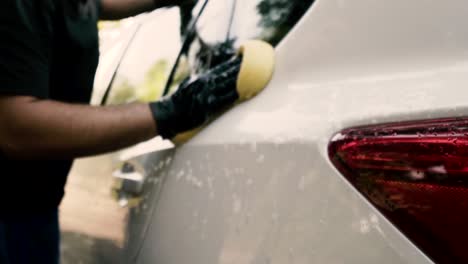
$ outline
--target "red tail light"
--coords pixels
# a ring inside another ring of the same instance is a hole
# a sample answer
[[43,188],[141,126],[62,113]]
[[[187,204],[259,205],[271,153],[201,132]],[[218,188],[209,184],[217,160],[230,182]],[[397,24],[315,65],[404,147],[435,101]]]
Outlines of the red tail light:
[[341,132],[334,137],[329,147],[329,154],[333,163],[348,180],[397,227],[431,258],[438,263],[468,263],[468,170],[468,118],[460,118],[390,124],[350,129]]

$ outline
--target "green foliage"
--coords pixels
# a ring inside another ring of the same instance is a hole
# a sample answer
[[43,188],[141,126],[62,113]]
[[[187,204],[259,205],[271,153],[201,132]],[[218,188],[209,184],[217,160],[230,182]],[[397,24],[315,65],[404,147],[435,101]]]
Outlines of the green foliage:
[[114,105],[127,103],[135,100],[136,97],[135,92],[135,87],[130,84],[128,80],[125,79],[123,80],[118,81],[118,85],[114,85],[114,88],[111,93],[109,98],[108,103]]
[[[162,59],[155,62],[151,68],[146,72],[144,82],[137,84],[133,84],[129,82],[129,80],[120,75],[113,87],[109,99],[109,103],[114,105],[137,101],[142,102],[149,102],[158,100],[162,95],[164,89],[167,82],[171,64],[169,64],[167,60]],[[176,72],[173,84],[171,86],[171,91],[174,91],[185,78],[190,75],[190,68],[186,57],[182,57]]]
[[146,74],[144,82],[136,88],[136,93],[137,101],[148,102],[157,100],[161,95],[168,78],[167,74],[169,66],[167,60],[159,60],[152,66]]
[[129,82],[129,80],[120,75],[113,87],[110,95],[109,102],[111,104],[122,104],[136,101],[145,102],[155,101],[160,97],[167,81],[169,64],[166,60],[158,60],[153,65],[146,73],[144,81],[142,83],[134,84]]

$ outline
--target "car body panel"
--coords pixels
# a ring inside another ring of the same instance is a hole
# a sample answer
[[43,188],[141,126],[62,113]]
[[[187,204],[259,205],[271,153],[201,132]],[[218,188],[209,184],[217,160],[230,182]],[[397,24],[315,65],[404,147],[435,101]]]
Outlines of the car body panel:
[[[125,255],[126,263],[133,263],[140,251],[142,245],[145,240],[146,235],[152,220],[153,214],[156,207],[151,205],[157,204],[160,197],[161,189],[163,185],[162,180],[166,177],[164,172],[158,173],[159,171],[163,171],[166,167],[170,166],[174,152],[174,148],[167,148],[144,155],[136,157],[127,161],[130,164],[134,165],[142,175],[149,175],[153,176],[145,179],[142,193],[141,200],[138,206],[129,211],[128,218],[132,220],[127,223],[126,230],[126,242]],[[153,162],[155,161],[160,161],[157,163]]]
[[[171,155],[171,164],[148,174],[148,178],[158,177],[163,179],[155,190],[158,198],[139,210],[151,210],[146,216],[134,215],[133,222],[140,217],[149,217],[145,235],[137,255],[132,254],[131,263],[429,263],[432,262],[343,179],[328,159],[327,144],[336,131],[352,126],[440,117],[468,115],[468,93],[463,90],[468,84],[466,56],[468,47],[468,29],[461,27],[468,14],[468,3],[458,0],[445,2],[428,0],[398,1],[374,0],[321,0],[316,2],[306,16],[277,48],[277,63],[274,78],[265,91],[257,97],[232,109],[212,123],[185,145],[177,147]],[[146,167],[162,162],[155,157],[144,162]]]

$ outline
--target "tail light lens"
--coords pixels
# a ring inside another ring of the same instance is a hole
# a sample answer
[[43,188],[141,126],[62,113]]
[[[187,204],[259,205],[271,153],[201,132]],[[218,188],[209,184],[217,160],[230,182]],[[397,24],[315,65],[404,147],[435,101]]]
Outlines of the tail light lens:
[[398,228],[433,260],[438,263],[468,263],[468,206],[468,117],[457,119],[443,119],[380,125],[344,130],[333,138],[329,148],[329,154],[333,163],[347,179],[354,186]]

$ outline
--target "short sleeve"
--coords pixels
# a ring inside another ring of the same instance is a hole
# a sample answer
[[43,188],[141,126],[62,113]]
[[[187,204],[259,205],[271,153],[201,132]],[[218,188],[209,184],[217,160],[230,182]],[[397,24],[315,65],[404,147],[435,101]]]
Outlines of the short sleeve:
[[1,0],[0,9],[0,94],[19,95],[28,95],[40,98],[47,98],[49,91],[49,69],[51,52],[52,26],[50,18],[52,10],[51,6],[47,6],[47,3],[52,3],[52,1],[46,0]]

